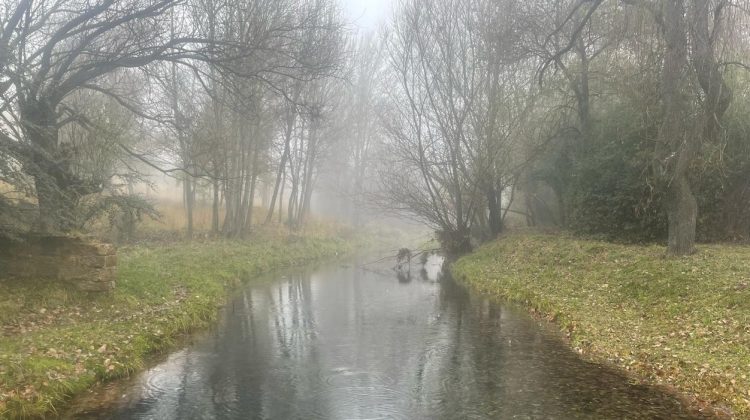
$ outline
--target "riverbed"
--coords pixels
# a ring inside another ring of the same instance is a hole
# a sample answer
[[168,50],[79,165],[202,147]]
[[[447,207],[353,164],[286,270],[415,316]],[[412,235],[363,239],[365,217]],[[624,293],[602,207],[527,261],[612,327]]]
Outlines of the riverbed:
[[673,396],[651,387],[632,383],[620,373],[582,360],[565,344],[555,329],[529,316],[521,307],[497,304],[469,293],[441,272],[441,259],[433,256],[424,269],[415,263],[409,272],[396,272],[386,263],[366,265],[367,260],[281,273],[243,288],[225,305],[219,325],[133,379],[108,386],[76,402],[66,417],[96,419],[451,419],[696,418]]

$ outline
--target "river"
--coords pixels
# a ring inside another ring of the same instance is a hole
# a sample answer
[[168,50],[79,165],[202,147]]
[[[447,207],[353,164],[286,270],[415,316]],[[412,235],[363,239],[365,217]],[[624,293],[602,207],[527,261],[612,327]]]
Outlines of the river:
[[391,269],[365,270],[356,263],[288,272],[243,288],[224,308],[221,323],[209,332],[194,338],[193,342],[131,380],[110,385],[78,401],[65,417],[87,419],[456,419],[694,418],[676,398],[650,387],[633,384],[615,371],[581,360],[549,326],[530,317],[525,311],[511,305],[499,305],[467,292],[440,273],[440,259],[432,258],[424,272],[415,267],[411,277],[398,276]]

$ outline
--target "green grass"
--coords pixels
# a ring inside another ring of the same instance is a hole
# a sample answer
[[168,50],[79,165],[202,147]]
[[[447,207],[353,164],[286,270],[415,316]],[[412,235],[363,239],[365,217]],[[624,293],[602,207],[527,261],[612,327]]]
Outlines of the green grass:
[[352,232],[334,231],[327,227],[318,227],[299,235],[290,236],[279,231],[261,233],[246,241],[214,241],[130,246],[119,250],[118,281],[115,292],[110,295],[89,295],[76,292],[61,284],[36,282],[0,281],[0,417],[37,417],[58,410],[67,400],[97,383],[128,375],[142,368],[147,356],[170,348],[181,335],[209,325],[215,321],[218,307],[224,302],[229,290],[261,273],[332,257],[351,251],[357,242]]
[[534,234],[515,234],[489,244],[456,262],[451,269],[455,277],[480,293],[523,303],[559,324],[577,351],[597,361],[614,364],[632,373],[633,377],[672,387],[693,396],[696,404],[707,403],[730,410],[739,418],[750,418],[750,279],[750,246],[702,245],[696,255],[682,258],[665,258],[665,248],[658,246],[620,245],[571,237]]

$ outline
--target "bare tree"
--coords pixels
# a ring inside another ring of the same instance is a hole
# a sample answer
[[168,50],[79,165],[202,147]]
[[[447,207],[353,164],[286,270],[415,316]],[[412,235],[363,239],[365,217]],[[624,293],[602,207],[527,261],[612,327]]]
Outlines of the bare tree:
[[375,33],[358,35],[353,42],[353,56],[351,57],[350,82],[346,87],[341,113],[343,117],[341,122],[346,133],[341,139],[343,145],[334,156],[340,163],[336,168],[340,168],[341,164],[345,165],[347,177],[342,177],[339,170],[334,176],[339,183],[339,192],[348,207],[347,211],[353,225],[358,226],[362,224],[366,192],[372,189],[373,185],[375,154],[381,140],[381,132],[377,119],[377,109],[383,90],[388,88],[383,84],[385,57],[384,46]]
[[308,73],[299,74],[286,83],[278,85],[285,100],[280,104],[280,120],[282,124],[280,155],[276,171],[276,176],[265,223],[269,223],[272,219],[278,201],[279,215],[282,209],[284,183],[287,178],[291,181],[291,193],[288,200],[287,211],[289,225],[300,225],[309,210],[313,187],[318,154],[317,131],[329,106],[327,102],[331,94],[328,79],[337,78],[344,64],[344,35],[341,14],[335,5],[316,0],[310,3],[309,21],[316,24],[310,26],[308,35],[305,40],[299,44],[298,54],[319,59],[322,67],[328,69],[314,74]]
[[[279,81],[288,78],[312,80],[334,68],[330,58],[336,50],[328,47],[342,26],[335,20],[321,20],[333,8],[329,2],[318,0],[303,3],[265,0],[193,2],[169,0],[52,0],[10,2],[4,7],[11,12],[4,18],[0,41],[0,94],[4,95],[1,147],[34,182],[34,192],[40,212],[37,229],[49,232],[71,230],[76,202],[86,195],[102,190],[102,180],[81,178],[71,168],[75,157],[60,144],[59,130],[69,124],[83,124],[86,115],[78,115],[67,103],[72,94],[81,90],[91,90],[112,98],[121,106],[147,120],[164,123],[170,115],[158,114],[141,98],[129,96],[127,90],[103,84],[103,77],[116,71],[151,74],[156,64],[169,63],[173,71],[172,84],[177,88],[177,68],[188,68],[196,82],[208,87],[248,80],[278,93]],[[192,177],[202,175],[185,152],[179,168],[164,168],[150,161],[163,172],[186,172],[186,197],[192,197]],[[177,138],[187,146],[184,127],[187,120],[174,105],[171,113],[177,128]],[[121,145],[124,153],[146,160],[150,154]],[[212,18],[205,22],[194,11],[206,6],[210,7]],[[309,44],[319,52],[315,55],[300,54],[302,44]]]
[[392,72],[390,83],[398,87],[388,97],[390,105],[381,118],[387,135],[386,147],[393,158],[381,172],[384,183],[380,198],[388,208],[406,211],[431,224],[439,231],[442,242],[451,252],[462,253],[471,249],[472,232],[489,230],[489,236],[498,234],[502,227],[502,199],[514,182],[518,162],[511,158],[516,152],[515,142],[521,141],[518,131],[530,93],[531,72],[509,53],[514,39],[502,19],[504,5],[476,0],[455,0],[432,3],[404,2],[388,39],[387,50]]

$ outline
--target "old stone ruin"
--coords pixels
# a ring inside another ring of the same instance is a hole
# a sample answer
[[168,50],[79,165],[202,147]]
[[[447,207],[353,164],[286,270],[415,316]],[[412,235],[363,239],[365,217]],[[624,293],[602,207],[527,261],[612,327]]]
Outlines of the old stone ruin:
[[105,292],[113,290],[115,286],[117,258],[116,249],[113,245],[86,238],[62,236],[34,236],[19,242],[0,239],[0,278],[31,279],[66,282],[81,291],[94,292]]

